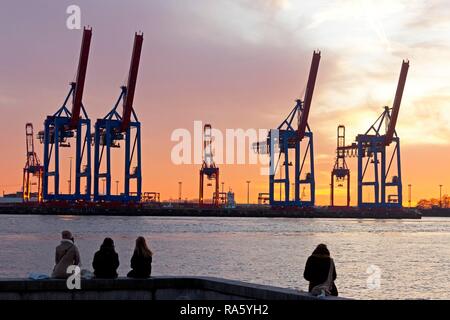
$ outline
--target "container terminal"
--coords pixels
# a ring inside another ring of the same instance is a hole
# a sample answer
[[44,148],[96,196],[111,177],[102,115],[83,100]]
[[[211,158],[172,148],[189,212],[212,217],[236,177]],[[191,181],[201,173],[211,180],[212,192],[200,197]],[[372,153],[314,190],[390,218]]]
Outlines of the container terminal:
[[[253,151],[270,157],[270,171],[268,179],[267,193],[259,193],[257,205],[239,205],[234,202],[234,193],[220,190],[220,167],[214,162],[212,124],[205,124],[203,128],[203,160],[199,173],[199,189],[198,202],[163,202],[158,192],[146,192],[142,190],[141,127],[134,101],[144,35],[140,32],[135,33],[127,82],[121,87],[114,106],[104,117],[92,122],[88,115],[88,107],[82,103],[93,29],[87,26],[83,30],[76,79],[71,85],[62,105],[55,113],[45,117],[44,128],[35,135],[32,122],[25,125],[26,145],[26,163],[23,169],[23,188],[15,195],[5,195],[4,199],[21,197],[20,202],[0,203],[0,214],[140,215],[159,216],[282,217],[305,218],[374,218],[387,219],[420,218],[422,213],[417,210],[403,207],[403,198],[400,141],[396,127],[410,62],[403,60],[392,107],[385,106],[381,114],[365,133],[358,134],[354,142],[346,144],[345,125],[337,125],[337,140],[335,161],[330,174],[330,206],[317,206],[315,196],[316,180],[314,168],[314,146],[313,131],[308,122],[322,53],[314,50],[303,98],[295,100],[295,104],[284,120],[276,128],[268,130],[267,140],[252,144]],[[70,148],[75,164],[72,190],[72,168],[70,168],[70,186],[67,193],[62,192],[60,148]],[[113,192],[112,170],[118,166],[112,154],[119,151],[123,153],[124,175],[122,181],[123,193]],[[352,158],[357,159],[357,207],[350,206],[350,170],[347,162]],[[335,188],[346,188],[346,203],[342,206],[335,205]],[[39,158],[35,148],[35,139],[43,145],[43,162]],[[205,184],[213,188],[212,199],[206,199],[204,194]],[[371,201],[362,196],[369,193]]]

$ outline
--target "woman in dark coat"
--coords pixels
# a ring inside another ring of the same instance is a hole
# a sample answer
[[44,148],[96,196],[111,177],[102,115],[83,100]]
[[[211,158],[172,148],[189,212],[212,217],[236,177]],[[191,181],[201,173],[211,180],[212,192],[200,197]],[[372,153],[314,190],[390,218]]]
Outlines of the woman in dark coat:
[[[331,259],[329,250],[325,244],[319,244],[313,252],[311,256],[307,260],[304,272],[304,277],[309,283],[309,293],[316,286],[324,283],[327,279],[329,274]],[[338,291],[334,281],[336,278],[336,271],[333,262],[333,281],[330,290],[332,296],[338,296]]]
[[147,247],[146,241],[144,237],[138,237],[136,240],[136,244],[133,255],[131,259],[131,266],[132,270],[127,274],[127,277],[134,278],[146,278],[150,277],[152,268],[152,258],[153,252]]
[[101,244],[100,250],[96,252],[94,256],[93,265],[95,277],[100,278],[118,278],[117,269],[119,266],[119,260],[118,255],[115,251],[113,239],[109,238],[105,238],[102,245]]

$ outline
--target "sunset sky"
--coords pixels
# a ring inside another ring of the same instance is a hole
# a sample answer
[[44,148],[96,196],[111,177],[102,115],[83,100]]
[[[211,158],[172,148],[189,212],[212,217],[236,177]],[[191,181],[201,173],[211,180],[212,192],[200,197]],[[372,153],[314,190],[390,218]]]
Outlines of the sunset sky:
[[[309,122],[315,136],[317,204],[328,204],[330,171],[333,165],[337,125],[344,124],[347,129],[347,142],[351,143],[357,134],[365,132],[387,105],[392,106],[402,59],[410,59],[410,67],[397,127],[402,145],[404,200],[407,205],[407,184],[413,184],[413,202],[424,197],[438,197],[440,183],[444,193],[450,192],[450,109],[450,5],[448,1],[403,0],[393,1],[369,1],[232,0],[212,1],[203,0],[63,1],[2,0],[0,4],[0,149],[0,192],[20,191],[22,170],[25,160],[25,122],[33,122],[36,131],[41,130],[44,118],[58,109],[67,93],[69,81],[74,81],[82,31],[66,29],[66,8],[72,4],[80,5],[82,25],[92,25],[93,35],[83,102],[92,120],[102,117],[110,110],[126,80],[134,32],[144,32],[144,43],[134,106],[142,125],[144,191],[159,191],[163,199],[178,198],[178,181],[183,181],[183,198],[198,197],[198,165],[173,165],[170,156],[174,143],[169,138],[176,128],[193,129],[193,121],[199,120],[221,130],[229,128],[276,128],[303,95],[313,50],[321,49],[322,57]],[[259,175],[259,165],[222,165],[221,174],[226,189],[232,187],[238,201],[246,200],[246,180],[251,180],[251,198],[256,203],[257,193],[268,191],[268,177]],[[349,159],[352,176],[352,203],[356,202],[356,159]],[[39,156],[42,160],[42,145],[36,144]]]

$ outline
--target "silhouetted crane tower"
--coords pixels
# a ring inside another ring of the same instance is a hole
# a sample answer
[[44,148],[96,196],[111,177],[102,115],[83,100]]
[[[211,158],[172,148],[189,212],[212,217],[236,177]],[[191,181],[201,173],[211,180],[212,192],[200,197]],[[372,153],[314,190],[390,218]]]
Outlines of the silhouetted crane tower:
[[[200,170],[199,183],[199,205],[204,205],[204,177],[206,176],[209,182],[210,181],[214,180],[215,183],[214,188],[212,203],[214,206],[218,206],[220,198],[219,187],[219,169],[216,165],[213,158],[212,141],[212,128],[210,124],[205,124],[203,132],[203,161],[202,166]],[[212,186],[212,183],[208,182],[207,186]]]
[[[403,60],[395,97],[392,108],[384,107],[384,111],[364,134],[359,134],[356,138],[356,142],[349,146],[338,146],[337,153],[344,153],[348,156],[356,155],[358,159],[358,206],[361,208],[387,208],[392,207],[397,208],[402,207],[402,183],[400,149],[400,139],[395,130],[408,71],[409,67],[409,61]],[[373,201],[363,199],[363,193],[367,188],[373,191]],[[388,155],[389,147],[393,144],[392,153]],[[388,194],[389,190],[393,190],[394,193]],[[381,132],[384,125],[385,133]]]
[[345,157],[346,157],[345,150],[341,149],[345,146],[345,126],[339,125],[337,129],[337,143],[336,158],[335,163],[333,169],[331,173],[330,196],[331,202],[331,206],[335,206],[335,180],[338,184],[338,187],[344,187],[344,184],[346,184],[346,206],[350,206],[350,171],[347,165]]
[[[141,126],[134,109],[133,104],[137,79],[143,40],[143,34],[135,33],[134,42],[128,77],[127,85],[121,87],[121,92],[112,110],[102,119],[98,119],[95,125],[94,144],[95,148],[94,157],[94,201],[140,202],[142,194],[141,155]],[[111,149],[120,147],[118,142],[125,139],[125,162],[123,185],[123,193],[119,195],[112,195],[112,158]],[[104,193],[99,192],[99,184],[101,179],[105,179],[106,183],[106,188]],[[122,100],[123,109],[121,114],[116,110]],[[135,191],[131,191],[130,183],[134,180],[136,184]],[[105,166],[102,170],[103,159],[105,162]]]
[[[90,200],[91,171],[90,135],[90,122],[82,101],[88,61],[92,33],[92,29],[84,27],[77,74],[76,81],[71,83],[69,92],[65,99],[61,108],[54,114],[47,117],[44,123],[44,131],[39,132],[38,136],[40,140],[44,145],[43,200],[68,200],[72,201],[81,200]],[[61,194],[60,189],[60,147],[71,147],[69,140],[74,137],[76,141],[75,162],[75,192],[72,194]],[[70,97],[72,97],[72,108],[70,112],[66,106]],[[83,177],[85,180],[85,189],[83,193],[81,190],[81,181]],[[49,179],[53,177],[53,192],[49,186]]]
[[[295,106],[284,121],[275,129],[270,130],[266,141],[254,144],[254,147],[258,153],[266,154],[270,154],[269,191],[269,202],[271,206],[297,206],[302,207],[315,205],[315,184],[314,163],[313,134],[308,124],[308,119],[321,56],[320,52],[316,50],[313,54],[308,80],[303,101],[298,99]],[[289,169],[293,165],[295,166],[294,177],[294,195],[290,192],[291,180]],[[300,196],[300,189],[309,188],[310,198],[305,200],[304,190]],[[300,143],[306,138],[307,141],[305,150],[301,156]],[[282,166],[284,166],[284,177],[276,178],[277,169],[282,173]],[[281,196],[279,200],[275,198],[275,188],[279,187]],[[289,150],[295,150],[293,162],[289,159]],[[295,127],[294,120],[297,116],[297,127]],[[309,169],[306,164],[309,155]],[[280,191],[284,189],[284,196]]]
[[27,123],[25,128],[26,130],[26,150],[27,148],[26,156],[27,158],[25,166],[23,170],[23,202],[30,202],[33,194],[32,189],[33,182],[32,181],[32,176],[37,178],[36,186],[37,185],[36,192],[37,198],[37,202],[42,202],[42,179],[44,168],[41,164],[39,159],[34,149],[34,137],[33,126],[31,123]]

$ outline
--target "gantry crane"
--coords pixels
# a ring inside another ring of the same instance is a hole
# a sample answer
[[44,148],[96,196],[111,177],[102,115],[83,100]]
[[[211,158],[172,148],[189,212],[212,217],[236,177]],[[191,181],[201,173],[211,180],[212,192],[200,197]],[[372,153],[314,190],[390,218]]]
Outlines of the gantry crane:
[[[69,92],[64,101],[62,107],[54,114],[47,117],[44,123],[44,131],[39,132],[38,136],[40,140],[44,145],[43,200],[66,200],[70,201],[85,200],[90,200],[91,170],[90,136],[90,122],[82,101],[92,34],[92,29],[84,27],[82,41],[77,72],[76,81],[71,83]],[[76,141],[75,162],[75,193],[62,194],[60,190],[60,147],[71,147],[69,140],[74,137]],[[70,97],[72,97],[72,108],[70,112],[67,106]],[[85,179],[85,187],[83,191],[81,189],[82,179]],[[53,189],[52,191],[49,183],[50,178],[53,178]]]
[[[199,189],[199,205],[204,205],[204,177],[206,176],[208,180],[215,182],[212,203],[215,207],[219,205],[219,199],[220,195],[219,190],[219,169],[216,165],[213,159],[212,142],[212,128],[210,124],[205,124],[203,132],[203,161],[202,166],[200,170]],[[212,183],[208,183],[208,185],[212,186]]]
[[333,169],[331,173],[330,196],[331,202],[331,206],[335,206],[335,193],[334,195],[335,187],[335,180],[338,184],[338,187],[344,187],[344,184],[346,184],[346,207],[350,206],[350,171],[347,165],[346,160],[346,154],[344,149],[345,145],[345,126],[339,125],[337,129],[337,143],[336,158],[335,163]]
[[[275,129],[270,130],[266,141],[256,143],[254,147],[258,153],[266,154],[270,154],[269,191],[269,202],[271,206],[297,206],[301,207],[314,206],[315,202],[315,184],[314,163],[313,134],[308,124],[308,119],[321,56],[320,51],[315,51],[313,55],[307,84],[305,92],[304,100],[297,99],[295,106],[284,121]],[[291,179],[289,171],[289,166],[294,166],[294,195],[292,196],[290,191],[291,185]],[[300,189],[309,188],[310,194],[309,200],[300,195]],[[305,149],[301,157],[300,143],[306,138],[308,140]],[[289,150],[294,150],[293,161],[290,161]],[[279,195],[278,200],[275,196],[276,188],[279,188]],[[298,123],[295,128],[294,120],[297,116]],[[276,178],[277,171],[280,171],[280,177]],[[282,176],[283,172],[282,166],[284,166],[284,177]],[[309,161],[305,161],[309,157]]]
[[[359,134],[356,138],[356,142],[349,146],[342,147],[338,147],[338,151],[340,150],[344,152],[349,156],[354,155],[358,157],[358,207],[363,208],[397,208],[402,207],[402,182],[400,150],[400,139],[395,130],[408,71],[409,67],[409,61],[404,60],[402,64],[395,96],[392,108],[384,107],[384,111],[364,134]],[[373,196],[364,200],[364,193],[367,188]],[[382,132],[383,126],[385,127],[385,133]],[[388,194],[391,189],[393,193]]]
[[[143,40],[143,34],[135,33],[134,42],[128,77],[127,85],[121,87],[121,92],[112,110],[103,118],[96,120],[94,138],[94,201],[140,202],[142,196],[141,155],[141,126],[134,109],[133,104],[137,79]],[[120,147],[119,141],[125,140],[125,164],[123,184],[123,188],[124,192],[119,195],[112,195],[112,158],[111,149]],[[104,192],[100,192],[99,185],[102,178],[106,185]],[[136,183],[135,191],[130,190],[130,184],[133,179]],[[119,105],[121,101],[123,107],[121,115],[117,110]],[[102,168],[103,160],[105,161],[103,170]]]
[[34,135],[33,126],[31,123],[27,123],[25,128],[26,132],[26,155],[27,159],[23,171],[23,202],[30,202],[33,196],[32,187],[33,183],[32,181],[32,177],[36,177],[37,180],[36,185],[36,198],[37,202],[42,202],[42,180],[44,168],[41,164],[39,159],[34,149]]

